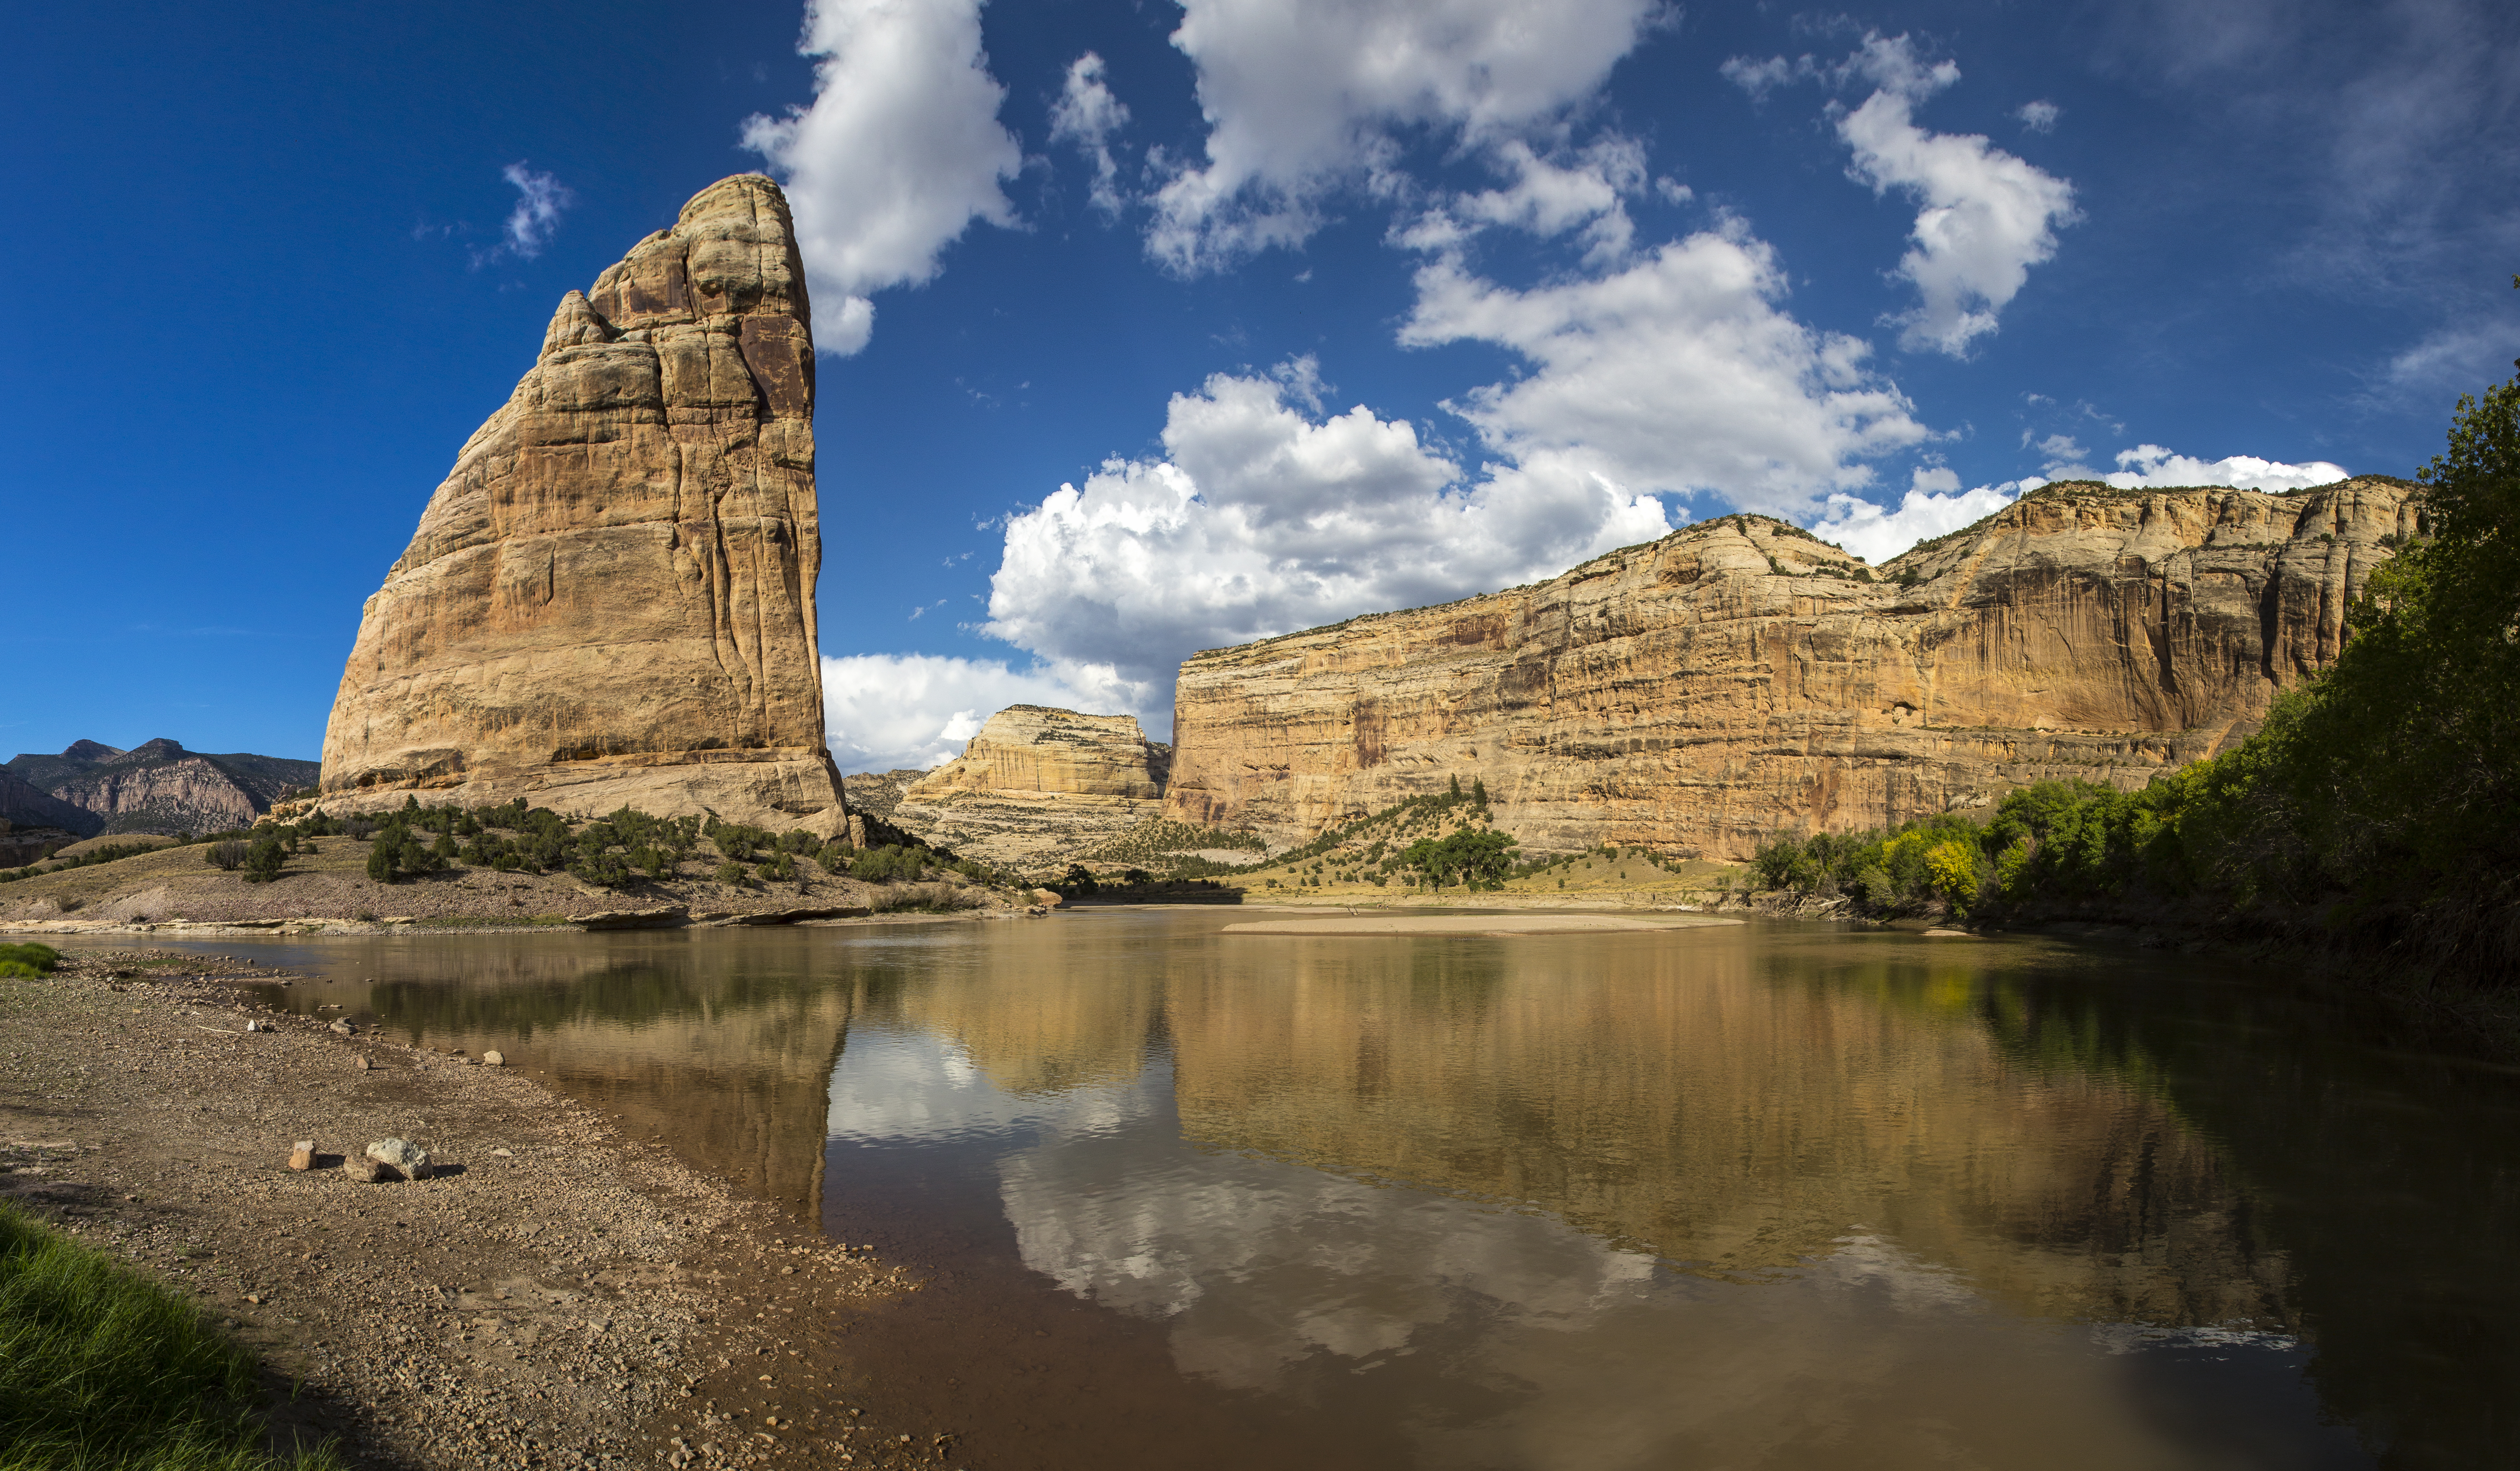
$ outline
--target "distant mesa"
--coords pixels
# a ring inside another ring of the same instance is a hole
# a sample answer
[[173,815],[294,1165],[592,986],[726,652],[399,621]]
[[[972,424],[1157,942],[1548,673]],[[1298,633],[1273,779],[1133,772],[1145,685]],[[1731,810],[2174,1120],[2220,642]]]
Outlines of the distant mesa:
[[813,430],[815,366],[806,290],[787,201],[770,179],[748,174],[716,182],[553,314],[537,359],[507,403],[471,437],[428,506],[409,547],[368,602],[326,732],[321,800],[333,812],[397,808],[407,799],[482,806],[518,797],[567,813],[602,813],[626,803],[662,816],[713,813],[728,821],[836,835],[847,824],[842,790],[825,744],[813,591],[821,560]]
[[1057,866],[1065,859],[1158,814],[1172,760],[1172,747],[1146,738],[1134,716],[1087,714],[1034,705],[1015,705],[992,716],[959,758],[923,776],[899,793],[895,822],[960,853],[1024,870]]
[[290,791],[315,786],[319,770],[316,762],[243,753],[210,754],[189,751],[176,741],[160,737],[127,751],[90,740],[78,740],[58,755],[22,754],[9,761],[0,781],[0,817],[22,828],[50,825],[87,838],[102,834],[205,832],[249,826]]

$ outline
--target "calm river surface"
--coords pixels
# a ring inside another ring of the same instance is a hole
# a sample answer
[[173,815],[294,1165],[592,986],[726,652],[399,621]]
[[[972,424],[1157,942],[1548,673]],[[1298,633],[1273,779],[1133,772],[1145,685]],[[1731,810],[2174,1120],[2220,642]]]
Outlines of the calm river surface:
[[2285,994],[2276,978],[2145,952],[2032,938],[1974,941],[1773,922],[1652,933],[1501,937],[1263,937],[1220,933],[1248,911],[1083,912],[1031,921],[604,935],[414,936],[217,947],[299,966],[326,979],[274,994],[303,1010],[331,1002],[416,1044],[499,1049],[708,1169],[912,1268],[932,1285],[852,1329],[851,1344],[946,1425],[974,1468],[1142,1465],[1487,1468],[2494,1466],[2520,1458],[2520,1079],[2511,1072],[2394,1043],[2376,1017]]

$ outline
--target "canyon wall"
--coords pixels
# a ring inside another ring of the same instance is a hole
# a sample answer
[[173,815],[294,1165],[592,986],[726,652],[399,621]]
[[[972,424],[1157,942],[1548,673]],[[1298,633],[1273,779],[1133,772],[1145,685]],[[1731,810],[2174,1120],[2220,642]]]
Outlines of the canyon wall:
[[2277,696],[2335,658],[2346,610],[2368,571],[2417,526],[2406,482],[2363,477],[2287,496],[2216,488],[2120,492],[2085,481],[2051,484],[1967,530],[1913,549],[1877,570],[1789,525],[1758,516],[1727,516],[1602,557],[1545,583],[1424,609],[1383,614],[1192,657],[1181,669],[1166,817],[1203,826],[1247,826],[1276,842],[1293,842],[1406,798],[1483,779],[1498,822],[1533,852],[1628,843],[1674,854],[1738,861],[1776,830],[1859,830],[1985,801],[2039,779],[2081,779],[2131,788],[2248,735]]
[[931,841],[967,855],[1023,870],[1059,867],[1103,839],[1159,814],[1171,748],[1146,739],[1134,716],[1097,716],[1034,705],[1015,705],[995,714],[968,743],[964,755],[920,779],[901,793],[893,820]]
[[813,598],[821,552],[814,475],[814,360],[804,281],[786,200],[772,180],[744,174],[712,185],[553,315],[537,361],[507,403],[469,439],[381,590],[369,600],[329,724],[323,755],[323,802],[333,811],[395,808],[407,798],[483,806],[518,797],[572,814],[621,806],[835,834],[846,826],[838,776],[826,752]]

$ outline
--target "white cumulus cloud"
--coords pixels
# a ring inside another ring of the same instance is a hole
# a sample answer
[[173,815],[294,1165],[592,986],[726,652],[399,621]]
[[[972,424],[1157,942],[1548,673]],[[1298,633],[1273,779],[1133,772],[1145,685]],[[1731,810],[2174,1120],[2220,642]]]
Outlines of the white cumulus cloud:
[[1347,0],[1183,0],[1183,21],[1171,39],[1195,67],[1198,102],[1208,126],[1203,162],[1180,166],[1156,193],[1148,247],[1158,260],[1185,272],[1213,268],[1267,246],[1298,245],[1318,227],[1327,195],[1360,183],[1395,191],[1403,186],[1390,173],[1405,130],[1426,127],[1482,148],[1513,139],[1590,98],[1662,10],[1658,0],[1418,0],[1369,5]]
[[1532,366],[1528,375],[1476,389],[1455,406],[1521,474],[1600,483],[1622,495],[1714,491],[1746,509],[1799,512],[1819,493],[1859,488],[1872,477],[1863,460],[1926,438],[1899,389],[1866,370],[1867,345],[1857,338],[1813,331],[1780,309],[1787,283],[1774,250],[1734,223],[1656,247],[1627,267],[1594,277],[1517,290],[1472,275],[1449,256],[1419,270],[1418,301],[1400,335],[1409,346],[1476,338],[1512,348]]
[[1008,227],[1015,215],[1000,185],[1021,169],[1021,149],[996,118],[1006,91],[988,72],[979,27],[979,0],[810,0],[799,52],[817,59],[815,100],[782,117],[755,115],[743,124],[742,145],[760,154],[786,182],[811,289],[819,306],[816,337],[821,349],[844,355],[863,349],[874,328],[873,291],[931,280],[942,252],[975,218]]
[[1106,66],[1098,54],[1087,51],[1069,66],[1060,96],[1051,114],[1053,142],[1072,142],[1095,170],[1089,201],[1098,208],[1116,215],[1124,203],[1116,186],[1118,168],[1110,148],[1111,137],[1130,120],[1130,111],[1111,91],[1104,79]]
[[1809,527],[1816,534],[1873,563],[1885,562],[1918,542],[1958,530],[2002,509],[2023,494],[2048,482],[2037,476],[1960,491],[1958,475],[1945,468],[1917,468],[1899,507],[1889,510],[1844,494],[1829,496],[1823,515]]
[[1137,713],[1148,691],[1120,681],[1109,667],[1040,664],[1021,669],[1006,661],[924,654],[859,654],[822,659],[827,730],[833,757],[844,772],[935,767],[958,756],[989,716],[1012,704],[1028,703],[1099,713]]
[[549,172],[532,170],[522,161],[506,166],[501,176],[519,192],[519,199],[503,225],[504,248],[527,260],[538,256],[556,230],[562,212],[574,201],[573,193]]
[[2103,473],[2074,464],[2049,466],[2049,476],[2030,476],[1961,491],[1958,474],[1943,467],[1920,468],[1912,472],[1911,486],[1896,509],[1887,509],[1848,494],[1831,495],[1821,516],[1808,525],[1814,533],[1878,564],[1919,542],[1967,526],[2054,479],[2095,479],[2119,489],[2224,486],[2282,494],[2348,478],[2345,468],[2325,461],[2291,464],[2236,455],[2209,463],[2146,443],[2115,456],[2120,470]]
[[1924,64],[1906,35],[1887,39],[1874,34],[1847,65],[1877,85],[1866,102],[1838,119],[1838,134],[1853,152],[1852,174],[1880,193],[1895,189],[1913,196],[1921,205],[1898,270],[1919,291],[1918,305],[1899,317],[1905,343],[1961,356],[1973,339],[1996,330],[2000,311],[2025,285],[2029,267],[2053,257],[2056,228],[2075,219],[2073,186],[1992,145],[1983,135],[1934,134],[1913,122],[1913,108],[1959,78],[1955,63]]
[[[1647,156],[1640,141],[1608,133],[1581,150],[1563,151],[1559,156],[1547,156],[1524,140],[1508,140],[1491,150],[1487,161],[1508,181],[1504,188],[1461,193],[1426,211],[1418,220],[1394,232],[1393,243],[1421,251],[1456,251],[1481,229],[1509,226],[1546,239],[1580,229],[1587,245],[1586,260],[1597,267],[1620,261],[1628,254],[1635,232],[1624,200],[1643,194],[1647,184]],[[1668,199],[1688,199],[1688,190],[1664,179],[1659,186]]]
[[2290,464],[2247,456],[2232,456],[2211,462],[2181,455],[2156,445],[2144,444],[2115,456],[2119,470],[2092,476],[2118,489],[2185,486],[2224,486],[2280,493],[2332,483],[2349,477],[2347,469],[2326,461]]
[[1437,602],[1552,574],[1602,550],[1654,538],[1671,529],[1660,505],[1588,475],[1509,468],[1465,484],[1460,465],[1421,442],[1410,423],[1383,420],[1363,406],[1326,417],[1312,407],[1322,389],[1307,360],[1268,377],[1221,374],[1170,402],[1160,460],[1111,460],[1080,486],[1066,485],[1007,524],[1003,561],[993,580],[988,632],[1059,667],[1104,667],[1149,691],[1141,720],[1167,719],[1173,674],[1187,654],[1374,611]]

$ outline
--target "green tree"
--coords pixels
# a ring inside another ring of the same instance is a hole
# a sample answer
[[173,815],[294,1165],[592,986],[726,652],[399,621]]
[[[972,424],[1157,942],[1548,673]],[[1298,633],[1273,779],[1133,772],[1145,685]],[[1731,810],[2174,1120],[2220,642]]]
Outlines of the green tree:
[[2289,807],[2313,852],[2334,876],[2358,881],[2395,872],[2417,899],[2449,891],[2499,891],[2507,904],[2512,876],[2520,868],[2520,828],[2508,816],[2520,808],[2520,378],[2459,400],[2447,449],[2419,473],[2422,535],[2374,571],[2348,619],[2349,641],[2310,699],[2283,730],[2277,758]]
[[1499,886],[1510,869],[1516,838],[1495,829],[1463,829],[1455,831],[1440,840],[1418,839],[1398,855],[1398,862],[1424,874],[1431,885],[1440,889],[1458,882],[1476,889]]
[[286,860],[280,836],[267,833],[251,842],[244,865],[246,881],[256,883],[272,881],[281,876]]

